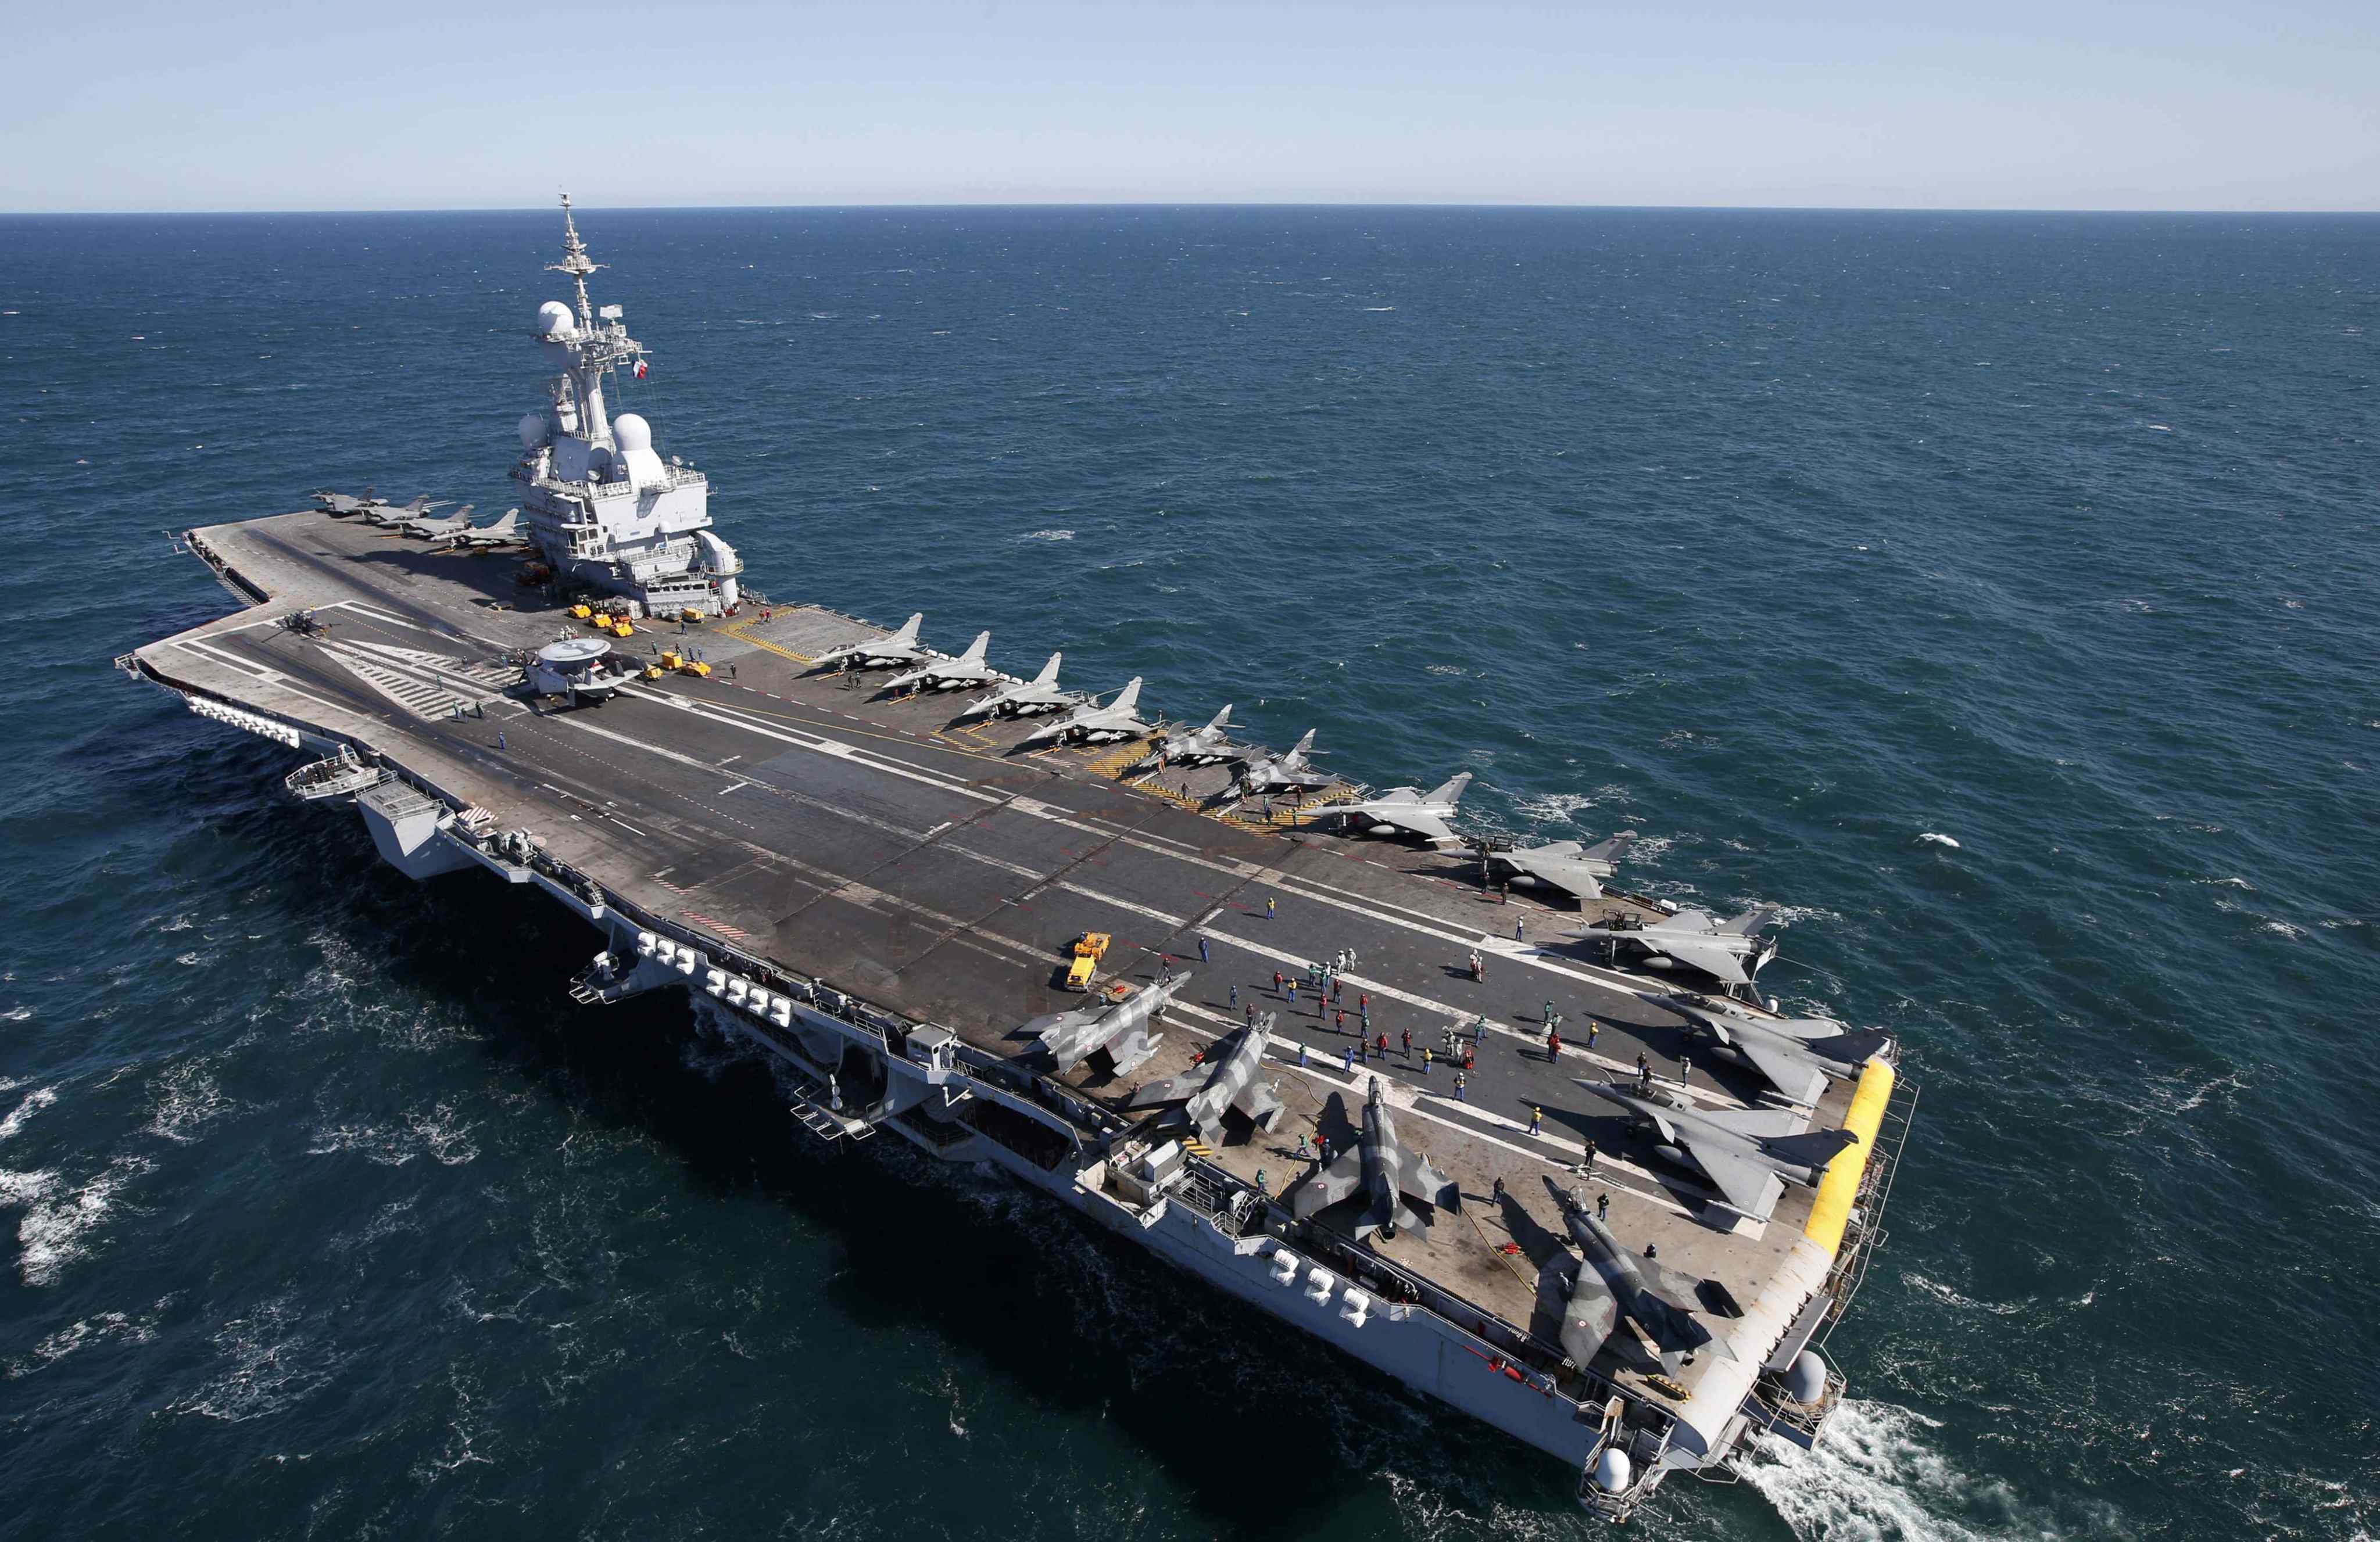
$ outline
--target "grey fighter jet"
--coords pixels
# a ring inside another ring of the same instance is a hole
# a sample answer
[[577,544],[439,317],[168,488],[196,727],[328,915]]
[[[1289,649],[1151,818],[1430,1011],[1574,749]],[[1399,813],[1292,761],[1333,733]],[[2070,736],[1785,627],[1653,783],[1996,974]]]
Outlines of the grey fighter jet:
[[1617,947],[1633,945],[1649,955],[1686,964],[1729,984],[1750,985],[1754,973],[1776,955],[1776,944],[1756,934],[1782,915],[1778,906],[1760,906],[1724,922],[1700,910],[1685,910],[1655,923],[1640,926],[1588,926],[1579,935],[1607,939]]
[[1311,764],[1310,755],[1317,730],[1309,729],[1285,755],[1263,757],[1249,764],[1242,774],[1241,784],[1245,796],[1315,790],[1333,785],[1338,779]]
[[[1608,1345],[1632,1368],[1674,1377],[1704,1349],[1730,1361],[1736,1358],[1730,1346],[1694,1317],[1697,1282],[1624,1247],[1577,1197],[1565,1192],[1548,1175],[1543,1180],[1562,1211],[1572,1241],[1581,1255],[1560,1332],[1560,1342],[1572,1361],[1584,1368]],[[1635,1331],[1613,1335],[1624,1320]]]
[[1034,1036],[1055,1061],[1059,1071],[1069,1071],[1098,1050],[1106,1049],[1116,1075],[1129,1073],[1154,1054],[1164,1035],[1148,1032],[1158,1014],[1193,977],[1184,972],[1134,994],[1119,1004],[1087,1006],[1030,1019],[1019,1031]]
[[1236,1111],[1259,1128],[1271,1132],[1285,1111],[1273,1087],[1261,1079],[1262,1059],[1274,1017],[1267,1013],[1251,1027],[1241,1030],[1233,1048],[1201,1068],[1140,1088],[1126,1103],[1133,1109],[1179,1102],[1182,1114],[1208,1146],[1220,1145],[1225,1111]]
[[981,717],[1020,717],[1065,710],[1086,704],[1089,698],[1084,693],[1061,688],[1056,683],[1062,655],[1054,651],[1039,673],[1032,681],[1011,683],[991,694],[971,702],[960,716],[960,720]]
[[1456,838],[1448,823],[1474,776],[1466,770],[1427,793],[1411,787],[1392,788],[1376,798],[1300,810],[1302,818],[1344,817],[1357,828],[1375,835],[1419,837],[1434,844],[1453,842]]
[[400,524],[407,520],[426,517],[435,508],[445,506],[444,501],[434,501],[423,494],[406,505],[395,505],[375,498],[357,511],[367,524],[383,527]]
[[1711,1041],[1758,1073],[1791,1102],[1810,1107],[1824,1094],[1828,1077],[1849,1080],[1890,1042],[1890,1035],[1881,1030],[1854,1031],[1826,1018],[1789,1019],[1754,1016],[1713,998],[1681,993],[1649,994],[1645,1000],[1679,1014],[1698,1035]]
[[320,510],[335,517],[352,516],[378,504],[375,488],[368,484],[360,495],[346,495],[329,489],[318,489],[312,494]]
[[1602,881],[1613,875],[1617,861],[1638,837],[1634,831],[1623,832],[1590,848],[1574,841],[1557,841],[1525,849],[1490,845],[1456,853],[1482,861],[1484,881],[1490,885],[1500,882],[1560,890],[1581,900],[1601,897]]
[[1134,765],[1128,774],[1135,776],[1148,775],[1170,765],[1196,765],[1230,763],[1245,759],[1249,747],[1232,742],[1227,732],[1232,705],[1227,704],[1202,728],[1186,734],[1172,736],[1158,742],[1148,756]]
[[445,537],[448,548],[456,550],[473,550],[491,549],[525,543],[527,537],[518,532],[519,510],[510,509],[488,525],[457,530]]
[[463,504],[453,514],[443,518],[420,515],[391,522],[399,534],[407,536],[429,539],[443,539],[458,535],[468,528],[474,505]]
[[1460,1211],[1461,1196],[1457,1186],[1434,1168],[1426,1157],[1404,1147],[1393,1130],[1378,1078],[1373,1078],[1367,1097],[1358,1145],[1306,1177],[1293,1201],[1293,1212],[1301,1222],[1361,1191],[1366,1207],[1354,1230],[1358,1240],[1376,1231],[1392,1238],[1399,1225],[1410,1225],[1427,1238],[1429,1223],[1405,1203],[1411,1198],[1435,1209]]
[[936,657],[885,682],[879,694],[892,696],[914,691],[942,691],[991,684],[1011,679],[985,663],[990,634],[990,631],[979,632],[966,650],[955,657]]
[[923,613],[915,613],[892,633],[827,650],[813,660],[810,672],[914,666],[935,655],[917,642]]
[[1653,1128],[1665,1147],[1703,1171],[1732,1210],[1755,1221],[1766,1220],[1781,1194],[1784,1181],[1814,1188],[1835,1156],[1860,1138],[1848,1128],[1810,1129],[1806,1113],[1792,1109],[1704,1110],[1665,1089],[1641,1093],[1633,1083],[1610,1083],[1574,1078],[1587,1090],[1621,1107],[1634,1121]]
[[1033,731],[1019,742],[1018,749],[1028,748],[1046,743],[1088,743],[1118,741],[1144,736],[1153,730],[1153,726],[1136,717],[1136,705],[1143,683],[1142,677],[1135,677],[1105,706],[1088,703],[1077,706],[1062,717]]

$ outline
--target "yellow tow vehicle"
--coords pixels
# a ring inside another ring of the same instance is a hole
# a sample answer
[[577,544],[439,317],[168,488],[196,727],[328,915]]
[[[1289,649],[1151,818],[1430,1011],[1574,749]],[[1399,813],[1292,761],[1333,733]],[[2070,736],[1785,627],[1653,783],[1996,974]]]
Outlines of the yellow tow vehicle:
[[589,620],[593,614],[592,608],[585,603],[577,603],[570,607],[567,613],[573,618],[583,620]]
[[1111,944],[1111,935],[1103,933],[1085,933],[1072,946],[1073,957],[1066,974],[1065,989],[1087,992],[1099,964]]

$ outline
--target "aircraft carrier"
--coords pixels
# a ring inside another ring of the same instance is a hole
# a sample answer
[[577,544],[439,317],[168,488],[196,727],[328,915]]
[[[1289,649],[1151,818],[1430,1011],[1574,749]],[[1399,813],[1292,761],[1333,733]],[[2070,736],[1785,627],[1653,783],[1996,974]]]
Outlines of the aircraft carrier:
[[1624,1519],[1675,1471],[1721,1479],[1755,1438],[1815,1443],[1844,1387],[1823,1351],[1872,1255],[1914,1097],[1889,1037],[1783,1015],[1755,986],[1768,914],[1724,923],[1621,888],[1607,849],[1528,852],[1451,832],[1462,778],[1428,795],[1325,785],[1298,761],[1141,717],[1136,689],[1107,703],[991,670],[980,648],[952,656],[809,598],[765,598],[710,524],[702,474],[656,454],[643,419],[607,411],[605,381],[644,359],[615,307],[589,305],[590,260],[565,203],[569,299],[544,305],[528,334],[552,375],[520,428],[520,511],[488,528],[362,498],[183,533],[243,608],[117,660],[200,714],[298,751],[297,799],[358,809],[382,857],[414,879],[472,871],[541,892],[588,920],[600,946],[565,989],[588,1009],[663,988],[775,1056],[799,1121],[824,1142],[894,1135],[941,1159],[995,1166],[1131,1243],[1569,1464],[1590,1510]]

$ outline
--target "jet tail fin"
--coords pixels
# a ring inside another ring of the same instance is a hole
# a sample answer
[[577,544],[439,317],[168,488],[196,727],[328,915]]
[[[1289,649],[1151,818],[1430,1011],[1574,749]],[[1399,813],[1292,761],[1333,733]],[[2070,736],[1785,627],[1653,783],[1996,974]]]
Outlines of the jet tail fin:
[[978,633],[965,652],[955,662],[960,665],[979,667],[984,664],[991,633],[987,630]]
[[1037,686],[1050,686],[1056,683],[1062,656],[1062,652],[1053,652],[1038,674],[1030,683]]
[[1741,935],[1748,935],[1777,920],[1782,913],[1780,908],[1773,905],[1760,905],[1719,924],[1716,929],[1718,933]]
[[1467,771],[1457,775],[1425,795],[1422,801],[1427,803],[1451,805],[1458,802],[1474,778],[1474,774]]
[[900,629],[886,641],[891,644],[906,645],[917,643],[923,619],[921,612],[912,614]]
[[1585,849],[1580,854],[1583,859],[1615,864],[1638,838],[1637,832],[1628,831],[1616,834],[1606,840]]
[[1299,740],[1287,755],[1283,757],[1284,762],[1293,764],[1302,760],[1310,753],[1318,730],[1310,728]]
[[1231,704],[1226,704],[1209,721],[1202,731],[1206,733],[1218,733],[1227,727],[1232,707]]
[[1116,710],[1129,712],[1135,708],[1143,683],[1142,677],[1134,677],[1111,703],[1111,707]]

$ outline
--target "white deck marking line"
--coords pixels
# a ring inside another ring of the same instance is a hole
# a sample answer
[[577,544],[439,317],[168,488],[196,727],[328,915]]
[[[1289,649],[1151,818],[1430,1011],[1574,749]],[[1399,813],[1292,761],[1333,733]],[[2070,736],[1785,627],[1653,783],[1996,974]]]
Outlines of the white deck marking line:
[[[742,713],[696,704],[686,698],[664,693],[652,693],[635,687],[622,687],[623,694],[680,709],[722,726],[740,729],[770,739],[930,786],[946,792],[989,804],[1003,801],[999,796],[985,793],[965,785],[953,785],[942,778],[889,762],[889,757],[868,754],[842,741],[748,721]],[[706,762],[704,769],[716,769]]]
[[749,781],[736,781],[721,790],[718,796],[724,796],[752,785]]
[[[203,661],[224,665],[239,670],[280,692],[351,719],[358,717],[353,708],[316,695],[293,683],[289,678],[261,665],[253,665],[195,640],[175,639],[170,645],[194,653]],[[251,705],[251,709],[271,712],[281,709],[268,704],[243,704]],[[328,722],[320,726],[329,729]]]

